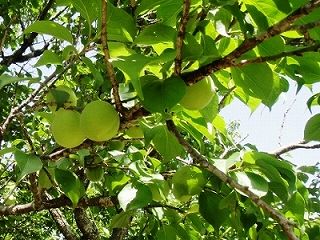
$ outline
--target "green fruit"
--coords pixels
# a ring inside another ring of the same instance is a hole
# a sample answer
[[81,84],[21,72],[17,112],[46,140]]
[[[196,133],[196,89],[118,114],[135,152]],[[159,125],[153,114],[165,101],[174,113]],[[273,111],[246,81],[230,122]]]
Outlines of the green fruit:
[[103,101],[98,100],[90,103],[86,105],[81,115],[80,120],[80,126],[86,137],[94,141],[105,141],[110,139],[115,136],[118,132],[120,124],[120,120],[119,116],[117,112],[112,105],[108,103]]
[[93,168],[87,168],[85,172],[87,177],[90,181],[96,182],[101,180],[103,176],[104,172],[104,169],[100,167],[95,167]]
[[82,131],[80,127],[80,115],[78,112],[70,110],[60,109],[55,113],[51,126],[51,130],[54,138],[57,143],[62,146],[67,148],[71,148],[75,147],[79,145],[85,140],[85,136]]
[[70,88],[66,86],[58,86],[47,94],[46,99],[47,104],[49,108],[52,112],[56,111],[58,106],[57,101],[65,108],[73,107],[77,105],[77,98],[73,90]]
[[173,187],[173,193],[178,200],[183,201],[188,201],[191,197],[193,195],[199,194],[201,191],[206,182],[202,172],[199,168],[191,166],[185,166],[183,167],[178,169],[176,173],[174,174],[172,179]]
[[124,133],[128,136],[132,138],[143,138],[144,136],[142,129],[139,127],[135,127],[137,126],[133,127],[132,127],[128,129],[126,129],[128,130]]
[[186,88],[186,92],[180,103],[182,106],[190,110],[199,110],[203,108],[209,104],[213,97],[215,93],[214,86],[212,79],[210,77],[206,77],[206,78]]

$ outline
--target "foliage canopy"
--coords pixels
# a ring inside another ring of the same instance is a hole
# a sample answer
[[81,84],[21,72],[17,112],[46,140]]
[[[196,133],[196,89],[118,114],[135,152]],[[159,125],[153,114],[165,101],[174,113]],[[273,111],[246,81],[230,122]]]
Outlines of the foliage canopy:
[[[309,141],[320,141],[320,118],[318,113],[306,123],[303,142],[286,146],[272,153],[260,152],[253,143],[245,145],[236,142],[237,129],[227,126],[219,111],[238,98],[253,111],[262,103],[271,109],[281,93],[288,91],[290,81],[298,83],[299,88],[310,87],[320,81],[320,23],[320,0],[103,0],[40,0],[12,1],[0,0],[0,14],[0,239],[79,239],[237,239],[319,239],[320,233],[319,166],[296,168],[284,154],[298,148],[318,148]],[[315,93],[306,104],[310,108],[319,104],[320,93]],[[108,109],[96,108],[83,111],[94,103],[102,104]],[[56,120],[62,112],[64,117]],[[308,173],[314,175],[310,181]]]

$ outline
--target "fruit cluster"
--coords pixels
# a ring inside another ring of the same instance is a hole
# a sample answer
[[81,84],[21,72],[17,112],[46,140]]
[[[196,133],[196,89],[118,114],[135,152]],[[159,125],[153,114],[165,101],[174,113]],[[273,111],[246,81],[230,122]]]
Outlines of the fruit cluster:
[[55,88],[56,91],[67,93],[67,95],[62,108],[59,108],[56,112],[57,106],[55,98],[51,92],[47,95],[47,102],[50,108],[54,113],[53,119],[51,123],[51,131],[56,142],[60,145],[67,148],[72,148],[78,146],[87,138],[94,141],[106,141],[115,136],[118,132],[120,124],[120,119],[118,114],[114,107],[107,102],[99,100],[93,101],[86,105],[81,114],[75,110],[67,109],[76,106],[77,102],[76,96],[70,88],[63,86]]

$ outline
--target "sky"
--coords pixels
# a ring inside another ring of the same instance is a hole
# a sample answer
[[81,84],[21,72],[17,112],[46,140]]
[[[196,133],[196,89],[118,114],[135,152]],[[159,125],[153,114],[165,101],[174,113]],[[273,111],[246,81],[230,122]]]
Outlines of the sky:
[[[320,89],[319,85],[315,86],[312,91],[306,87],[304,87],[296,94],[297,85],[291,81],[290,87],[288,92],[281,95],[276,103],[271,110],[263,105],[259,106],[255,112],[251,113],[250,109],[244,104],[238,100],[235,101],[226,107],[221,111],[221,114],[229,124],[232,120],[237,120],[240,122],[240,126],[239,130],[242,137],[248,136],[247,137],[242,144],[249,143],[256,145],[260,152],[261,151],[269,152],[279,149],[280,146],[286,146],[290,144],[297,143],[303,139],[304,127],[309,118],[320,111],[320,107],[313,107],[311,114],[306,104],[307,100]],[[298,149],[290,152],[290,154],[285,158],[298,166],[309,165],[314,165],[320,161],[320,149]],[[284,119],[284,113],[286,116]]]

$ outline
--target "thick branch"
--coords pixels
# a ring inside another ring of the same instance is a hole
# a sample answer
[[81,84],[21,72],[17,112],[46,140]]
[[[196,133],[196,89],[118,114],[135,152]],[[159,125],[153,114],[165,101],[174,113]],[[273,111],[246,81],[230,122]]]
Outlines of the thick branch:
[[273,208],[265,202],[254,193],[248,189],[248,187],[241,185],[235,181],[230,177],[208,162],[208,160],[203,156],[186,141],[183,138],[178,131],[173,121],[169,120],[167,124],[168,129],[174,134],[180,143],[187,151],[193,159],[195,163],[197,163],[204,168],[205,168],[219,178],[219,179],[228,184],[232,187],[242,192],[248,196],[255,204],[263,209],[268,213],[269,213],[272,218],[278,222],[287,236],[289,240],[298,240],[293,231],[292,227],[294,224],[287,219],[279,212]]
[[42,192],[40,188],[38,186],[37,181],[37,177],[36,173],[33,173],[29,175],[30,184],[30,188],[33,195],[34,200],[34,204],[36,208],[41,208],[42,200]]
[[77,238],[75,234],[72,230],[70,226],[64,217],[62,213],[59,209],[49,209],[49,211],[52,217],[56,223],[59,230],[67,240],[76,240]]
[[295,144],[290,144],[292,145],[285,146],[273,151],[269,153],[272,154],[278,157],[279,156],[286,153],[296,149],[318,149],[320,148],[320,144],[319,143],[311,145],[307,145],[306,146],[307,142],[303,141],[300,142]]
[[[38,35],[38,33],[32,33],[26,38],[24,38],[23,42],[20,47],[20,48],[15,51],[12,55],[4,57],[4,58],[0,63],[0,65],[4,65],[9,66],[13,63],[17,62],[21,62],[21,61],[23,58],[23,56],[22,56],[26,49],[32,45],[35,39]],[[37,20],[44,20],[51,7],[52,7],[55,1],[56,0],[49,0],[42,11],[41,12],[38,17]],[[28,57],[27,61],[29,59]]]
[[186,26],[188,21],[189,15],[190,6],[191,2],[190,0],[184,0],[183,6],[183,10],[182,15],[179,26],[178,33],[176,41],[176,49],[175,68],[175,73],[176,75],[180,75],[181,73],[182,57],[183,39],[184,41]]
[[[0,206],[0,216],[19,215],[28,213],[36,211],[48,210],[51,209],[65,207],[71,207],[73,206],[71,201],[66,197],[65,196],[61,196],[61,197],[44,201],[42,203],[40,206],[36,207],[34,203],[33,202],[25,204],[21,204],[13,206]],[[77,207],[83,207],[98,206],[107,208],[109,207],[113,207],[115,203],[115,200],[108,197],[95,197],[93,198],[85,199],[81,199],[78,204]]]
[[221,69],[224,69],[228,67],[234,66],[235,60],[245,53],[251,50],[259,44],[265,40],[275,36],[290,29],[293,22],[302,17],[307,15],[315,9],[320,6],[320,0],[314,0],[299,8],[282,20],[273,26],[269,27],[267,31],[255,37],[244,40],[240,46],[226,56],[220,59],[214,61],[192,72],[187,73],[183,75],[184,80],[189,83],[194,83],[201,80],[202,78],[211,74]]
[[116,108],[118,112],[123,113],[123,107],[121,103],[119,92],[119,85],[116,79],[115,73],[112,65],[110,61],[110,55],[107,40],[108,40],[107,35],[107,0],[102,0],[102,24],[101,29],[102,27],[101,34],[101,39],[104,55],[104,60],[106,67],[108,75],[112,85],[112,89],[113,97],[115,102]]
[[96,240],[100,239],[100,235],[95,223],[95,222],[90,219],[87,214],[85,209],[81,208],[75,208],[74,213],[75,218],[77,225],[79,229],[83,235],[82,235],[81,239],[88,240]]

